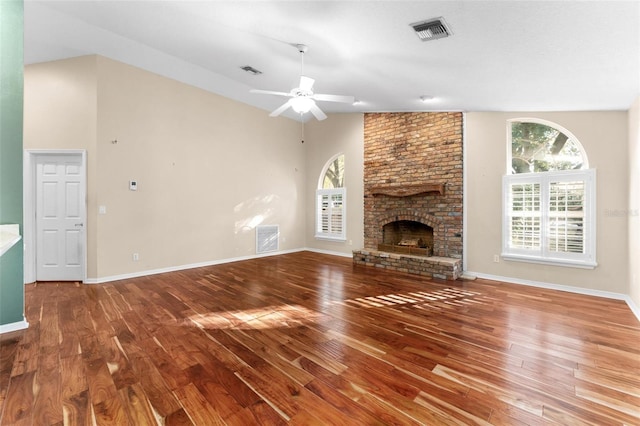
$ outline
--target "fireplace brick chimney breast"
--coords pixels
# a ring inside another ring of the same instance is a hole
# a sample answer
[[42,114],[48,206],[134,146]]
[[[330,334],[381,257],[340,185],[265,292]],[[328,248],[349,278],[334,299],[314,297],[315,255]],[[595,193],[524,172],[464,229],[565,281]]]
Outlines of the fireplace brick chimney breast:
[[[411,112],[407,113],[367,113],[364,117],[364,248],[367,253],[375,252],[383,241],[383,226],[394,220],[418,221],[433,228],[433,255],[448,260],[460,273],[462,254],[462,191],[463,185],[462,112]],[[354,262],[359,263],[357,259],[363,257],[354,252]],[[443,275],[440,271],[430,275],[439,277]],[[420,274],[428,275],[421,266]],[[458,276],[444,274],[449,278]]]

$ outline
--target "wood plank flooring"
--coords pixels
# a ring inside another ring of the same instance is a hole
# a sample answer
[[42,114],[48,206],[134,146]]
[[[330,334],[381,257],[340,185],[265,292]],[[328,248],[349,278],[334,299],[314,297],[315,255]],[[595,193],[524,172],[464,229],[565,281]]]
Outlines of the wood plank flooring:
[[26,313],[30,328],[13,336],[4,336],[0,349],[0,424],[5,425],[277,425],[281,424],[314,425],[462,425],[534,425],[545,424],[640,425],[640,324],[624,302],[483,280],[445,282],[351,265],[351,259],[302,252],[96,285],[73,283],[35,283],[26,286]]

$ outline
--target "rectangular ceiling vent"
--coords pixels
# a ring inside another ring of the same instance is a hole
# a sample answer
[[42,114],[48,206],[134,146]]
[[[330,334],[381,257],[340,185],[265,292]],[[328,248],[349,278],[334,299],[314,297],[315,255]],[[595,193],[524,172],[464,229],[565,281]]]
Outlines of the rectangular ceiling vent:
[[241,69],[253,75],[259,75],[263,73],[251,66],[247,65],[246,66],[242,66]]
[[419,38],[423,41],[427,41],[434,40],[447,37],[452,34],[442,17],[437,18],[410,24],[413,28]]
[[275,251],[279,250],[279,225],[264,225],[262,226],[256,226],[256,252],[257,254]]

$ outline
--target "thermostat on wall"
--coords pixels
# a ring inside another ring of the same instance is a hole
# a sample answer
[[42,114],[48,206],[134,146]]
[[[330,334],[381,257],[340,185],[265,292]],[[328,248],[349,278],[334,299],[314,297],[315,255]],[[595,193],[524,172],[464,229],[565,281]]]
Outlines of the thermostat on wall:
[[136,191],[137,189],[137,181],[133,180],[130,180],[129,183],[129,189],[132,191]]

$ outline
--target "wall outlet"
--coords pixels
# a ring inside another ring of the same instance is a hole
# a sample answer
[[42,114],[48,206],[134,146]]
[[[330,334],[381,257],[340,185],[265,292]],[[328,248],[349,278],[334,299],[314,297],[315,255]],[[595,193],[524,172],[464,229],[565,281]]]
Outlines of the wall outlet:
[[133,253],[132,257],[133,261],[139,261],[139,254],[137,253]]
[[497,254],[495,254],[493,258],[493,260],[495,263],[499,263],[500,261],[500,256]]

